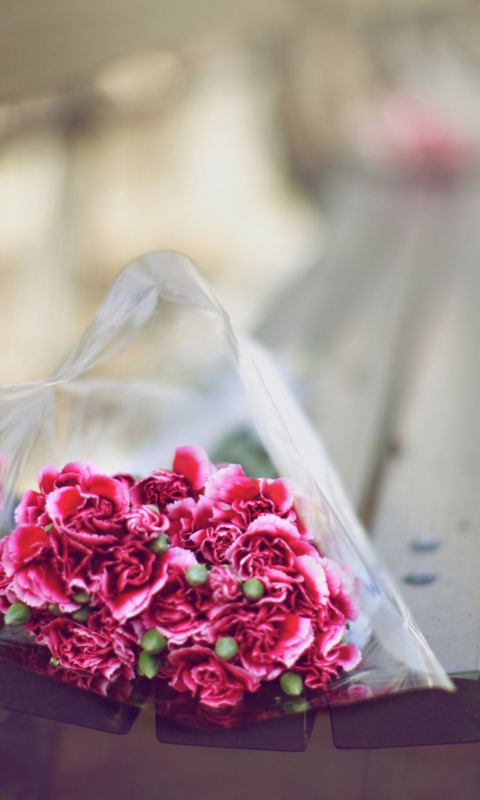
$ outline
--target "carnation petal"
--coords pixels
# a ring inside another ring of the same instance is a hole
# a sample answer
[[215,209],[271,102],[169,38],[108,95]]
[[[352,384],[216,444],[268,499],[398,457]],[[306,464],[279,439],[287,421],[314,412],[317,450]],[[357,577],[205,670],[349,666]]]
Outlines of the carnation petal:
[[6,575],[10,577],[20,568],[40,555],[44,549],[50,548],[50,541],[47,533],[40,526],[32,525],[20,525],[6,538],[2,558]]
[[89,460],[70,462],[65,465],[59,474],[59,477],[64,476],[66,477],[71,474],[76,475],[84,481],[86,486],[91,477],[91,476],[102,472],[99,466],[95,461]]
[[54,490],[55,486],[55,482],[60,473],[55,464],[47,464],[38,472],[38,484],[43,493],[47,494]]
[[336,655],[336,661],[345,671],[349,671],[358,666],[362,658],[362,654],[360,648],[354,644],[345,644],[338,648]]
[[306,585],[309,591],[317,605],[323,605],[329,597],[329,589],[325,573],[321,561],[317,560],[309,555],[301,555],[296,558],[296,562],[300,572],[304,575]]
[[33,512],[35,521],[41,513],[41,507],[39,507],[38,499],[43,496],[39,493],[29,489],[23,496],[14,513],[14,519],[17,524],[33,522],[31,514]]
[[265,479],[261,481],[261,486],[263,494],[269,498],[274,504],[279,513],[283,513],[293,506],[294,496],[292,491],[284,478],[279,478],[271,481]]
[[251,522],[247,529],[246,534],[258,533],[266,531],[278,534],[284,538],[288,539],[301,540],[300,534],[296,526],[290,522],[277,516],[276,514],[266,513],[259,516]]
[[293,666],[300,656],[313,642],[314,636],[312,625],[310,619],[292,614],[286,614],[284,626],[282,633],[275,647],[272,652],[272,656],[279,658],[287,667]]
[[52,519],[60,522],[73,516],[85,505],[86,497],[77,486],[66,486],[55,490],[48,495],[46,502],[46,508],[47,512]]
[[173,468],[175,472],[184,476],[191,485],[194,490],[198,491],[203,488],[208,478],[216,472],[216,468],[209,460],[207,454],[203,448],[191,446],[177,448],[173,464]]
[[244,499],[248,497],[254,497],[257,492],[252,480],[246,477],[244,472],[241,466],[237,464],[230,464],[229,466],[221,468],[207,480],[205,487],[205,496],[209,497],[218,502],[223,502],[230,503],[240,494]]
[[129,492],[127,487],[119,480],[103,475],[93,475],[90,481],[89,491],[101,497],[107,498],[115,504],[121,512],[126,512],[129,507]]

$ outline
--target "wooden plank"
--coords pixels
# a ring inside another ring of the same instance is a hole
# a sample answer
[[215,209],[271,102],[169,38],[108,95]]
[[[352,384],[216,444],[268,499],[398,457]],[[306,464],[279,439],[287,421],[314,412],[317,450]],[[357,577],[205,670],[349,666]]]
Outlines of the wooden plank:
[[472,211],[468,192],[463,188],[368,181],[360,176],[343,182],[330,203],[331,241],[326,255],[299,284],[291,288],[261,328],[259,335],[291,368],[301,386],[302,400],[313,422],[320,432],[341,476],[350,499],[360,512],[371,502],[383,454],[388,448],[402,404],[419,365],[419,356],[433,316],[448,288],[459,247],[471,231]]
[[156,735],[159,742],[183,746],[187,745],[223,749],[238,749],[257,750],[281,752],[299,752],[307,750],[315,722],[316,711],[300,714],[292,714],[284,717],[249,725],[230,728],[206,729],[198,729],[183,725],[170,718],[156,714]]
[[417,231],[422,192],[414,192],[405,214],[400,216],[397,209],[398,197],[396,187],[376,187],[361,179],[343,181],[330,200],[328,212],[331,228],[330,244],[324,258],[312,268],[305,278],[289,291],[260,329],[259,336],[284,362],[293,373],[300,386],[301,399],[312,421],[319,431],[342,478],[348,495],[357,508],[362,506],[375,462],[383,413],[390,377],[390,367],[406,290],[412,241]]
[[[479,641],[480,617],[480,557],[478,535],[480,505],[478,485],[480,462],[478,357],[480,282],[477,265],[480,247],[478,228],[479,196],[464,191],[451,206],[443,227],[440,216],[432,229],[438,239],[419,251],[435,272],[440,257],[452,264],[446,283],[421,332],[417,321],[417,336],[410,336],[419,356],[414,370],[406,352],[399,360],[401,375],[410,377],[400,403],[395,395],[388,416],[388,428],[399,444],[389,459],[380,458],[381,467],[372,506],[374,537],[426,639],[449,674],[463,679],[458,694],[449,701],[432,702],[426,697],[404,702],[401,712],[394,699],[332,711],[334,738],[339,747],[388,747],[418,743],[419,719],[423,719],[423,744],[480,740]],[[426,303],[419,301],[417,318],[422,315]]]
[[[294,352],[301,352],[305,334],[310,354],[307,375],[316,354],[322,353],[317,362],[311,414],[321,432],[357,507],[361,507],[375,519],[375,532],[383,544],[384,559],[398,577],[397,550],[405,546],[405,514],[413,525],[426,519],[419,504],[411,503],[407,491],[402,494],[400,508],[390,503],[378,518],[374,517],[378,495],[382,503],[383,474],[403,459],[391,445],[397,437],[399,419],[425,375],[425,365],[431,362],[437,327],[461,266],[476,259],[475,229],[479,203],[475,191],[466,185],[440,187],[431,185],[418,190],[416,217],[412,212],[412,190],[397,188],[396,209],[400,218],[397,230],[385,212],[387,193],[379,190],[357,213],[370,219],[373,211],[383,208],[380,227],[384,240],[371,234],[353,238],[359,276],[379,257],[384,270],[370,266],[367,282],[375,275],[367,297],[352,297],[348,292],[349,282],[345,279],[342,291],[332,297],[326,293],[325,273],[313,272],[298,290],[308,299],[300,333],[297,329]],[[371,706],[332,710],[335,739],[339,746],[390,746],[418,742],[418,720],[410,713],[400,727],[398,713],[384,713],[382,724],[373,725],[377,740],[368,739],[369,721],[376,717]],[[473,721],[465,715],[462,697],[453,703],[459,718],[443,731],[437,724],[442,719],[441,704],[421,712],[427,722],[423,729],[424,743],[479,739],[476,709]],[[404,586],[408,604],[429,640],[430,630],[418,602],[428,587]],[[279,319],[275,318],[266,329],[270,344],[277,338],[288,351],[287,334],[280,335],[282,323],[287,328],[289,303],[284,303]],[[355,269],[344,244],[334,255],[329,269],[348,272]],[[425,475],[411,474],[406,462],[404,480],[417,498],[422,498]],[[331,320],[322,354],[323,310],[330,300],[339,315]],[[463,609],[464,635],[471,639],[470,647],[477,648],[478,619],[466,630],[467,613]],[[448,578],[457,593],[462,588],[462,572],[452,564]],[[448,461],[448,444],[430,434],[429,442],[437,444],[437,457]],[[450,635],[444,614],[439,617],[439,635],[445,643]],[[404,557],[412,568],[421,556],[407,547]],[[436,477],[430,469],[430,497],[435,499]],[[299,293],[288,297],[298,315]],[[350,378],[356,371],[364,376],[355,392],[355,381]],[[455,488],[450,484],[450,497],[461,503]],[[431,392],[423,413],[436,401]],[[465,383],[459,392],[462,397],[470,393]],[[453,374],[447,364],[445,374],[446,383]],[[414,449],[421,432],[416,430],[413,436]],[[472,706],[472,696],[468,694],[467,707]],[[434,558],[431,552],[422,556],[428,560]],[[350,258],[349,265],[337,257]],[[411,244],[405,245],[407,231]],[[316,302],[316,318],[311,322]],[[360,722],[354,732],[356,716]]]
[[415,692],[383,698],[363,704],[332,710],[331,714],[334,741],[338,748],[377,749],[474,742],[480,742],[480,702],[477,682],[465,679],[457,679],[457,692],[452,694],[437,690],[419,693]]
[[[478,490],[480,463],[480,387],[478,363],[480,276],[478,269],[479,243],[469,254],[471,261],[468,272],[460,281],[449,299],[448,307],[431,335],[420,379],[398,433],[401,450],[398,457],[390,461],[373,527],[376,541],[399,581],[405,598],[412,608],[433,649],[450,674],[480,676],[480,654],[478,634],[480,627],[480,496]],[[429,585],[413,585],[404,582],[405,576],[417,571],[429,571],[437,577]],[[438,542],[438,548],[429,552],[413,550],[411,544],[423,536],[433,536]]]
[[0,658],[0,708],[54,721],[64,722],[116,734],[127,734],[139,713],[139,708],[121,703],[109,698],[78,688],[73,685],[23,667],[4,658]]

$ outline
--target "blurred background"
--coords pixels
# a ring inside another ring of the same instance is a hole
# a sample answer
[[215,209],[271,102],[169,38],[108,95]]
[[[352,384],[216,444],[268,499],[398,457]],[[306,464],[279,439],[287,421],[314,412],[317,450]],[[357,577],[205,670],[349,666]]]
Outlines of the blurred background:
[[[480,9],[477,3],[416,0],[245,0],[240,4],[203,0],[139,0],[135,3],[85,0],[66,5],[58,0],[0,0],[0,378],[1,384],[47,377],[92,317],[118,271],[139,254],[160,249],[181,250],[198,264],[235,320],[245,331],[259,330],[282,299],[322,261],[339,219],[366,205],[384,185],[457,185],[475,176],[480,135]],[[344,235],[353,236],[351,219]]]

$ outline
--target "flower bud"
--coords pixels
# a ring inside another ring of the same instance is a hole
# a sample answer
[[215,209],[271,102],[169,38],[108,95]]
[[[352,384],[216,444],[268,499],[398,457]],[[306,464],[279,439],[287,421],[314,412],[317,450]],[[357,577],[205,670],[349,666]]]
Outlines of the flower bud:
[[237,654],[238,650],[238,645],[236,641],[231,637],[226,636],[218,639],[215,645],[215,651],[216,655],[224,660],[228,660],[232,658]]
[[84,603],[88,603],[90,599],[90,596],[88,592],[84,591],[79,591],[74,594],[72,598],[74,602],[84,604]]
[[53,527],[52,523],[50,523],[45,526],[44,527],[45,532],[47,532],[48,533],[52,528]]
[[85,606],[70,614],[75,621],[80,622],[86,622],[91,612],[89,608]]
[[187,581],[190,585],[195,587],[204,584],[208,579],[208,572],[205,564],[195,564],[187,568],[185,575]]
[[58,604],[50,603],[52,604],[48,604],[47,609],[52,613],[57,616],[59,616],[63,613]]
[[14,602],[9,608],[5,614],[5,624],[13,626],[22,626],[30,619],[31,613],[29,608],[23,603],[19,602]]
[[138,660],[138,672],[139,674],[151,679],[157,674],[161,666],[162,661],[160,657],[156,657],[143,649]]
[[144,650],[151,654],[158,654],[164,650],[167,645],[167,641],[164,635],[155,628],[151,628],[145,632],[141,640],[140,644],[143,649]]
[[253,601],[258,600],[264,595],[265,589],[264,584],[259,579],[255,578],[250,578],[245,581],[242,586],[243,593],[248,599]]
[[289,671],[287,671],[281,675],[280,682],[283,692],[288,695],[297,696],[301,694],[303,690],[303,682],[302,678],[299,674]]
[[156,554],[163,553],[167,551],[171,543],[170,537],[166,533],[162,533],[152,541],[148,545],[150,550]]
[[159,509],[157,505],[155,504],[147,504],[147,507],[153,510],[154,511],[159,512]]
[[53,666],[56,667],[58,666],[60,662],[58,661],[60,660],[53,656],[52,656],[49,663]]
[[305,712],[311,708],[311,704],[307,701],[305,697],[302,697],[289,700],[283,700],[282,708],[286,714],[291,714]]

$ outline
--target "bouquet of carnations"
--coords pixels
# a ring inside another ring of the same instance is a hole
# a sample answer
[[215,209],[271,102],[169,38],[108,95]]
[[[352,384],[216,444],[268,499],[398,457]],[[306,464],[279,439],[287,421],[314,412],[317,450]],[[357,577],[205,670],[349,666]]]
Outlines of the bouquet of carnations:
[[123,473],[107,477],[93,462],[68,463],[61,471],[50,464],[39,472],[39,491],[27,491],[15,511],[17,527],[0,542],[0,606],[8,626],[23,626],[32,633],[36,643],[49,649],[49,664],[88,683],[92,678],[97,684],[133,681],[137,675],[161,679],[183,696],[215,709],[243,705],[245,693],[254,694],[267,682],[277,681],[277,694],[286,698],[306,693],[320,700],[330,685],[359,664],[362,655],[357,645],[344,642],[348,622],[358,615],[351,571],[321,555],[295,509],[294,495],[288,481],[247,478],[239,464],[214,466],[201,448],[185,447],[177,449],[172,470],[156,469],[142,478]]
[[[0,392],[0,522],[6,535],[0,542],[0,607],[5,623],[0,636],[0,656],[88,690],[138,705],[153,684],[159,713],[199,726],[230,726],[319,706],[424,686],[451,686],[377,561],[318,439],[284,387],[267,354],[241,339],[196,269],[182,256],[167,253],[146,257],[121,273],[98,316],[50,381],[3,388]],[[255,477],[235,459],[211,456],[238,426],[257,432],[280,477]]]

